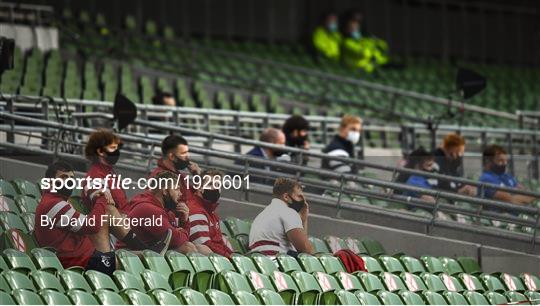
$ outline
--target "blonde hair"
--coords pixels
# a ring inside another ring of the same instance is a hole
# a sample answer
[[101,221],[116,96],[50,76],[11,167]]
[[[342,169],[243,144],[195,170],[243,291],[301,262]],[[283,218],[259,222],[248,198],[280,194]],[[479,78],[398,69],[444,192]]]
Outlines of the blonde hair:
[[351,124],[362,124],[362,121],[360,117],[351,115],[344,115],[341,120],[340,127],[343,128],[344,128]]

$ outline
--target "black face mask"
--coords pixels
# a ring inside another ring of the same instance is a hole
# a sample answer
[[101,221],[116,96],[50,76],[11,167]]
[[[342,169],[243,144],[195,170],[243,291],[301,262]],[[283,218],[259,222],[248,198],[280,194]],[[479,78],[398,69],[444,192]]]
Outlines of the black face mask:
[[105,151],[105,160],[111,165],[113,165],[117,163],[119,159],[120,155],[120,148],[119,148],[114,151],[111,152]]
[[301,210],[304,206],[304,200],[295,200],[291,198],[292,202],[290,204],[289,202],[289,207],[293,209],[297,212],[300,212]]
[[70,189],[66,187],[64,187],[62,188],[57,190],[56,192],[60,195],[66,198],[69,198],[71,195],[73,191],[73,189]]
[[506,171],[506,165],[497,165],[495,164],[491,167],[491,171],[498,175],[501,175],[505,173]]
[[219,200],[220,196],[220,191],[218,190],[214,190],[206,189],[208,190],[204,190],[202,194],[203,199],[211,203],[215,203]]
[[274,157],[278,157],[286,153],[286,151],[281,149],[274,149],[272,150]]
[[299,147],[304,146],[305,141],[308,139],[306,134],[306,136],[301,136],[291,137],[291,143],[293,146],[297,146]]
[[177,205],[177,202],[167,193],[168,194],[164,195],[163,200],[164,208],[169,211],[171,210],[175,210]]
[[189,166],[190,162],[189,160],[184,160],[177,157],[176,158],[173,162],[173,164],[176,170],[183,170],[187,168]]

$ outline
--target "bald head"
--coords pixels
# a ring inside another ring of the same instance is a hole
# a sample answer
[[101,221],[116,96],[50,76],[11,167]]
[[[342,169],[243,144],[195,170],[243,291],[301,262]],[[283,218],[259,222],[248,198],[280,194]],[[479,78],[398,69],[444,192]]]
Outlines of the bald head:
[[285,143],[285,137],[284,133],[280,130],[275,128],[266,128],[262,133],[260,137],[260,141],[275,144],[284,145]]

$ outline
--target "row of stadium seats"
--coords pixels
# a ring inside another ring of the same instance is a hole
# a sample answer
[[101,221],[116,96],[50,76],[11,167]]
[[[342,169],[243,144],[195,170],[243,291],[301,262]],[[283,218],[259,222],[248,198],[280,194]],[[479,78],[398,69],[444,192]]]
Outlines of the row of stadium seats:
[[[180,300],[189,304],[246,304],[273,303],[284,304],[378,304],[399,305],[444,304],[459,305],[504,304],[510,302],[537,302],[540,297],[540,279],[535,275],[524,273],[519,277],[504,273],[482,274],[479,267],[473,259],[461,258],[462,265],[454,259],[425,256],[420,260],[402,254],[400,259],[382,254],[377,258],[363,256],[368,272],[346,273],[343,265],[337,257],[326,254],[315,256],[301,254],[297,259],[287,255],[278,255],[275,260],[260,254],[245,256],[234,254],[230,259],[217,255],[204,256],[197,254],[184,255],[170,250],[164,257],[147,249],[140,257],[126,250],[117,250],[119,266],[112,278],[97,271],[84,271],[80,268],[63,269],[53,252],[37,248],[31,251],[31,255],[11,249],[4,250],[0,265],[0,292],[11,293],[19,302],[25,298],[42,298],[48,303],[68,300],[62,294],[67,294],[73,303],[84,304],[97,299],[102,303],[154,304],[152,297],[160,304],[162,299],[169,301]],[[464,268],[468,269],[470,273],[462,272]]]

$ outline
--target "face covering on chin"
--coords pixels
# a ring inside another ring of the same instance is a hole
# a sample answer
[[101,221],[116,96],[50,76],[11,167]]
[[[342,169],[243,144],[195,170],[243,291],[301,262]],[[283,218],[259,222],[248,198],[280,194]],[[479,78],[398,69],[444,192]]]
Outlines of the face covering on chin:
[[207,189],[203,191],[202,195],[203,199],[209,202],[210,203],[215,203],[219,200],[220,196],[220,192],[219,190],[215,190]]
[[305,142],[307,139],[307,135],[303,136],[301,136],[291,137],[291,142],[296,146],[303,146]]
[[175,210],[177,204],[175,200],[171,197],[169,193],[167,193],[163,196],[163,200],[164,208],[169,211],[171,210]]
[[189,166],[190,162],[191,161],[182,159],[176,157],[176,158],[173,162],[173,164],[175,168],[177,171],[186,169]]

